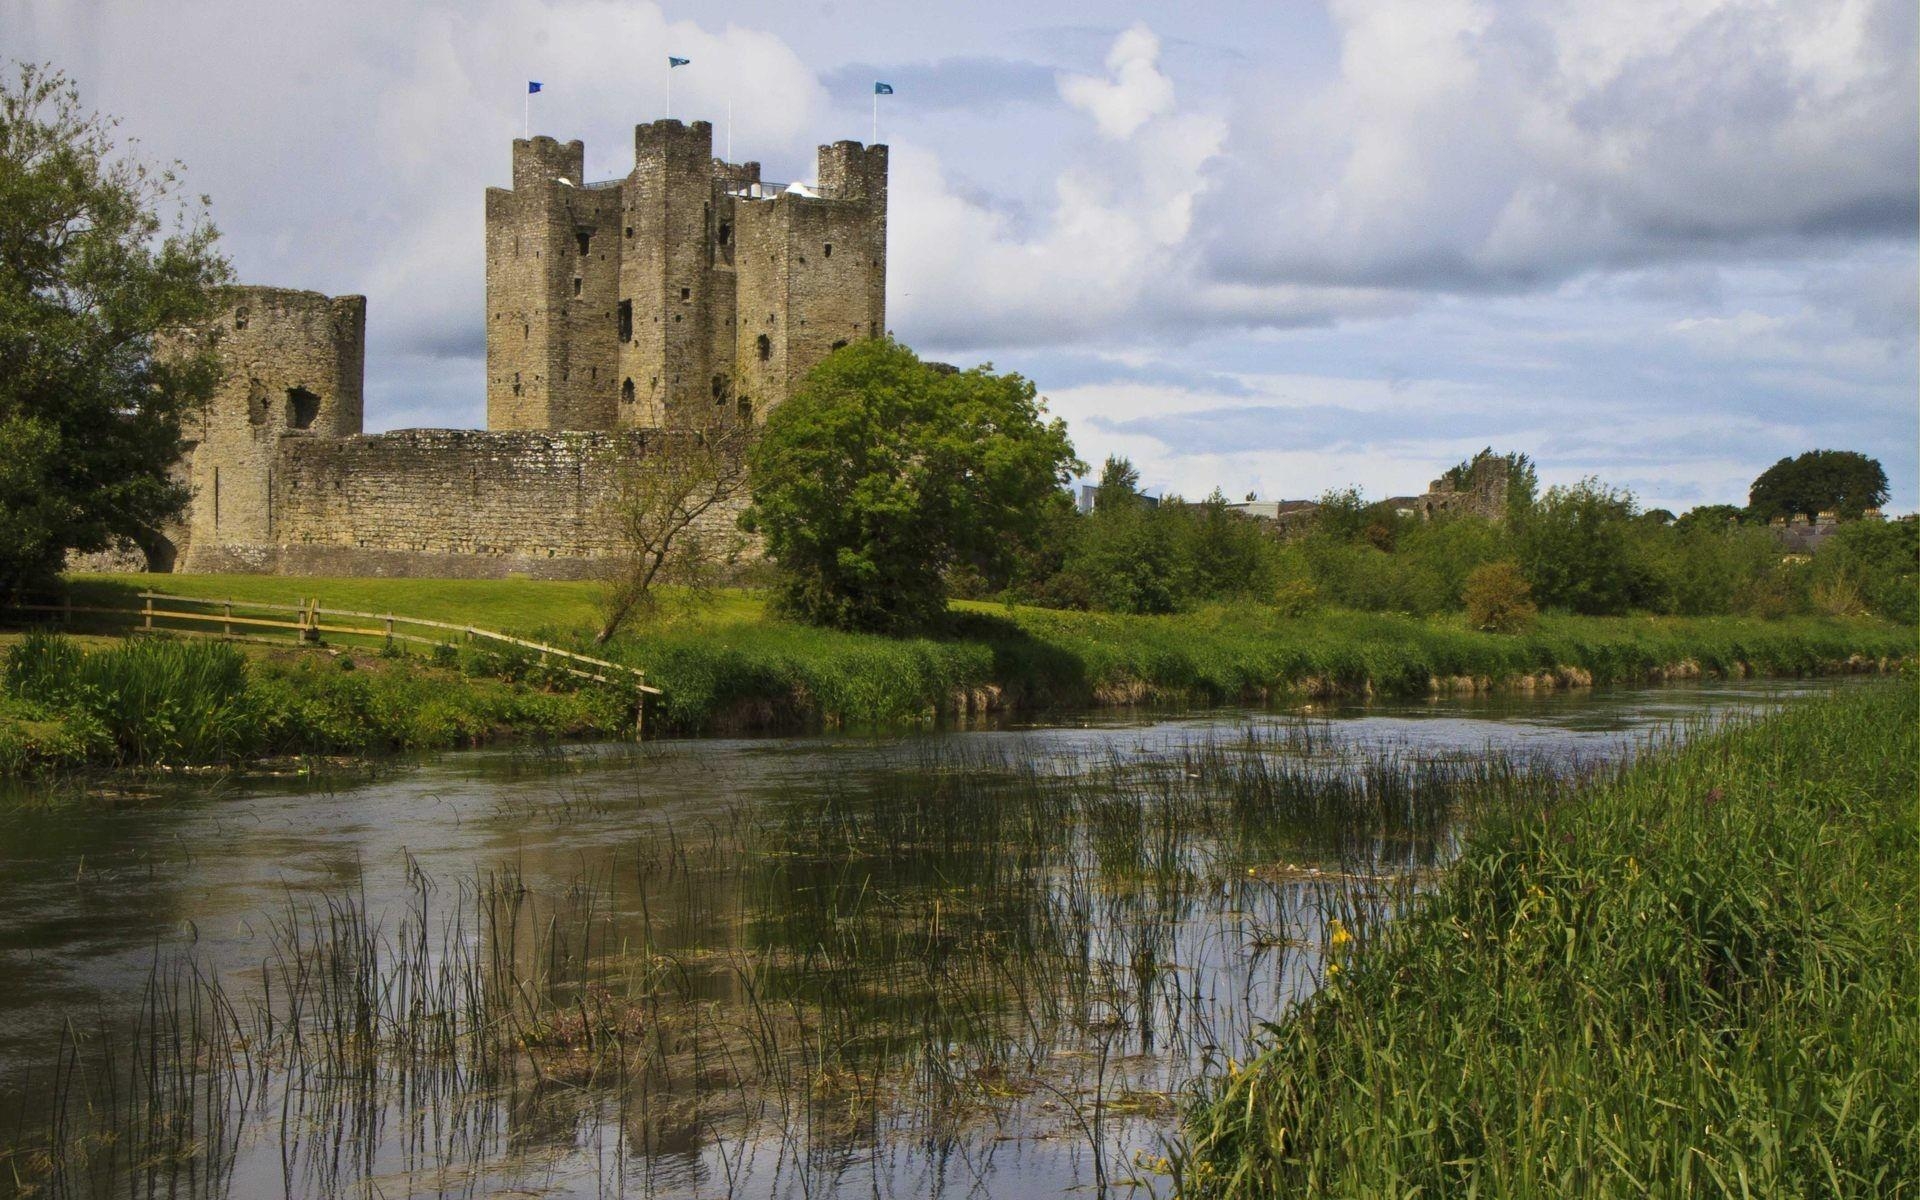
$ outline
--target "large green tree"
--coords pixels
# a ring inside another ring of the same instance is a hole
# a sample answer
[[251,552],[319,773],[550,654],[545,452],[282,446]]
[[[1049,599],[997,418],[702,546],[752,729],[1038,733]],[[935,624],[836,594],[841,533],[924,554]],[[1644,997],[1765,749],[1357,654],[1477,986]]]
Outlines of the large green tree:
[[945,618],[947,569],[962,561],[986,568],[1005,566],[1038,531],[1052,495],[1079,465],[1062,421],[1049,419],[1032,383],[1016,374],[996,374],[987,367],[943,374],[891,339],[860,342],[829,355],[770,416],[751,461],[752,523],[765,533],[768,553],[780,567],[782,604],[806,620],[844,628],[896,632],[928,627]]
[[1584,614],[1617,614],[1647,602],[1655,589],[1649,566],[1641,558],[1633,535],[1637,506],[1631,494],[1608,487],[1594,478],[1573,485],[1553,488],[1530,510],[1519,533],[1520,562],[1535,599],[1542,605]]
[[1888,480],[1882,465],[1875,459],[1854,451],[1815,450],[1780,460],[1754,480],[1749,497],[1749,515],[1760,521],[1803,514],[1811,518],[1824,511],[1832,511],[1845,520],[1858,519],[1865,510],[1883,505],[1889,496]]
[[49,67],[25,66],[0,84],[0,449],[0,592],[47,578],[58,571],[68,550],[99,550],[119,536],[141,541],[185,503],[186,493],[168,474],[180,451],[180,419],[189,406],[206,400],[218,376],[211,345],[165,353],[161,345],[169,333],[202,324],[213,314],[218,286],[230,278],[202,197],[193,203],[181,196],[175,171],[148,167],[115,145],[113,123],[82,108],[74,85]]

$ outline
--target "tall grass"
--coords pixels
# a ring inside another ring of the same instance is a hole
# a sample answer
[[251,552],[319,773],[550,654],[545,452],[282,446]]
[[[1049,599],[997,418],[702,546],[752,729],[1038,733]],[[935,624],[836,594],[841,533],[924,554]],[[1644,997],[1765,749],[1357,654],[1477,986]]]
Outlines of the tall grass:
[[254,662],[230,644],[145,637],[89,653],[64,637],[34,633],[8,648],[0,674],[0,775],[89,762],[144,765],[227,764],[262,755],[382,751],[475,744],[504,729],[530,736],[614,736],[632,729],[632,699],[606,691],[549,688],[545,679],[492,663],[465,664],[478,674],[460,674],[406,659],[298,654],[287,660]]
[[1920,1194],[1920,884],[1920,824],[1914,820],[1920,758],[1920,687],[1910,678],[1810,701],[1644,760],[1562,804],[1489,815],[1435,894],[1363,952],[1337,943],[1326,989],[1271,1027],[1266,1052],[1213,1087],[1189,1116],[1182,1185],[1193,1196],[1895,1196]]
[[1544,618],[1523,635],[1469,631],[1458,619],[1333,612],[1292,619],[1253,607],[1223,607],[1159,618],[978,607],[958,615],[953,633],[944,637],[896,638],[839,633],[773,621],[663,627],[617,643],[611,653],[648,670],[650,680],[665,689],[659,724],[680,731],[756,727],[862,726],[916,723],[998,707],[1037,709],[1132,703],[1260,703],[1284,696],[1424,695],[1434,691],[1638,682],[1696,675],[1798,675],[1879,665],[1915,654],[1915,630],[1874,620],[1710,618]]
[[4,683],[12,694],[52,709],[74,711],[93,724],[122,761],[165,763],[224,761],[235,756],[250,744],[246,659],[233,647],[217,643],[135,640],[110,650],[84,654],[64,638],[34,633],[8,651]]

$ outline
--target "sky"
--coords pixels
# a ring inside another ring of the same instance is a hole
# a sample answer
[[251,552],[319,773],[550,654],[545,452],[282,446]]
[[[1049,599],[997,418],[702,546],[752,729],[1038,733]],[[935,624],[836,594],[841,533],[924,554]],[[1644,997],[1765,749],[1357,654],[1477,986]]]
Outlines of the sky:
[[181,161],[189,189],[207,195],[240,280],[369,296],[368,428],[484,424],[483,189],[505,184],[531,78],[533,132],[586,141],[589,178],[622,176],[631,166],[631,126],[666,114],[666,54],[692,60],[673,75],[672,116],[711,120],[735,160],[761,160],[768,179],[810,180],[815,144],[873,137],[872,83],[884,80],[879,137],[892,147],[888,326],[925,358],[1018,371],[1034,380],[1088,462],[1129,455],[1150,491],[1298,499],[1354,484],[1373,497],[1410,493],[1483,446],[1532,454],[1547,485],[1596,476],[1658,507],[1743,502],[1752,477],[1779,458],[1815,448],[1862,450],[1886,465],[1895,512],[1920,506],[1920,0],[1362,0],[1150,3],[632,0],[345,0],[293,5],[214,0],[0,0],[0,57],[54,63],[154,161]]

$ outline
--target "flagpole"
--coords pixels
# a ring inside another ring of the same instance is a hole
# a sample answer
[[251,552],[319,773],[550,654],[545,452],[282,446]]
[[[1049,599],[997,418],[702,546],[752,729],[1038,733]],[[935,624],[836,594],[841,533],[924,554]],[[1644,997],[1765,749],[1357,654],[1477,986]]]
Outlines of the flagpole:
[[669,65],[667,69],[666,82],[666,111],[665,115],[667,119],[671,120],[671,85],[673,65],[669,57]]
[[878,145],[878,106],[879,92],[876,84],[873,97],[873,123],[872,127],[873,133],[870,145]]
[[523,140],[530,139],[530,100],[531,90],[530,86],[523,90]]
[[733,99],[730,93],[728,100],[724,159],[731,163],[731,136],[733,120]]

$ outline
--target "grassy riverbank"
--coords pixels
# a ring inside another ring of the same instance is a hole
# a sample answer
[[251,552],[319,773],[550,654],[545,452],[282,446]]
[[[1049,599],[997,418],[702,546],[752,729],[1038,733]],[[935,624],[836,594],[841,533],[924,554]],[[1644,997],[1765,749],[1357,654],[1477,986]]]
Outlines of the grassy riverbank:
[[1920,1170],[1920,928],[1920,828],[1914,820],[1920,745],[1920,689],[1911,677],[1812,701],[1648,759],[1543,814],[1503,814],[1486,823],[1419,914],[1394,924],[1367,950],[1333,948],[1345,961],[1322,992],[1272,1030],[1272,1045],[1192,1114],[1184,1177],[1194,1195],[1879,1196],[1910,1194]]
[[628,700],[602,691],[550,688],[531,678],[505,678],[363,652],[265,651],[209,642],[156,639],[85,645],[68,638],[34,635],[10,640],[0,657],[0,776],[92,765],[167,766],[236,763],[273,755],[378,752],[474,745],[504,734],[545,739],[617,736],[631,729],[632,711]]
[[[1419,695],[1437,691],[1637,682],[1699,674],[1811,674],[1913,655],[1915,629],[1868,618],[1544,617],[1526,634],[1500,635],[1468,630],[1458,616],[1416,617],[1331,611],[1290,618],[1260,606],[1222,606],[1169,616],[1138,617],[983,604],[960,605],[949,636],[896,639],[821,630],[772,618],[757,593],[722,591],[699,598],[698,606],[595,652],[643,667],[667,695],[650,718],[656,728],[675,731],[909,724],[1001,707],[1035,710],[1121,703],[1210,703],[1356,694]],[[585,648],[597,621],[597,586],[589,583],[296,578],[247,576],[90,577],[76,582],[85,596],[126,598],[143,585],[188,595],[282,602],[313,595],[332,606],[465,622]]]

